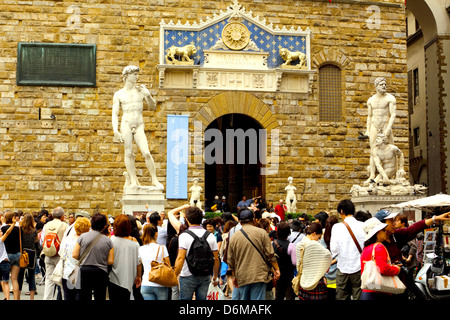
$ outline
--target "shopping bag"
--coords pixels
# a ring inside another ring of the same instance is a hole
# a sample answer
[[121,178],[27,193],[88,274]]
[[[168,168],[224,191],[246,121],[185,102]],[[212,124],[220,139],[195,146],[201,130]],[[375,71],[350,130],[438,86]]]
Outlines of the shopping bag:
[[[364,270],[361,276],[361,288],[363,289],[393,294],[402,294],[406,289],[406,287],[399,278],[398,276],[386,276],[381,274],[379,269],[376,264],[374,256],[376,243],[373,247],[372,255],[372,259],[364,262]],[[389,253],[388,258],[389,260]]]
[[51,276],[51,280],[56,284],[60,286],[62,286],[62,278],[64,265],[63,264],[64,262],[62,258],[60,258]]
[[207,296],[207,300],[223,300],[225,299],[223,291],[220,289],[218,285],[216,286],[214,286],[211,282],[209,285]]

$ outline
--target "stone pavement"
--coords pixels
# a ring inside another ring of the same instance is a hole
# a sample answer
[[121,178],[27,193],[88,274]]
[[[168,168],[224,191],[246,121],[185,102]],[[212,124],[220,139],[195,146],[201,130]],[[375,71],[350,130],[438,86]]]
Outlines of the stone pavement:
[[[44,289],[44,285],[43,281],[41,284],[41,282],[43,279],[41,275],[42,274],[37,274],[36,277],[36,282],[37,294],[35,294],[34,299],[35,300],[42,300],[43,298]],[[31,296],[27,295],[28,291],[28,285],[24,279],[24,281],[21,293],[20,300],[30,300],[30,297]],[[11,278],[9,282],[10,292],[10,299],[13,300],[13,296],[12,289]],[[2,290],[0,290],[0,300],[4,300],[5,296]]]

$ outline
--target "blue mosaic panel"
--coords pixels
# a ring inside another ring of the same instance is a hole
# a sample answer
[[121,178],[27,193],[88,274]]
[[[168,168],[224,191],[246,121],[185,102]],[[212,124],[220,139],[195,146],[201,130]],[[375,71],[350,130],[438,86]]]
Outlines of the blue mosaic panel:
[[[267,31],[248,20],[244,19],[241,23],[247,27],[250,33],[250,37],[261,51],[269,52],[268,63],[268,68],[278,68],[284,61],[279,54],[280,48],[286,48],[292,51],[299,51],[306,54],[306,36],[284,35],[275,35]],[[195,65],[204,65],[204,54],[203,50],[207,50],[214,46],[216,42],[221,36],[224,27],[228,22],[228,18],[199,31],[185,30],[165,30],[164,35],[164,50],[166,55],[168,49],[173,45],[179,47],[189,44],[194,44],[197,49],[197,53],[191,57],[194,61]],[[299,63],[296,60],[293,65]]]

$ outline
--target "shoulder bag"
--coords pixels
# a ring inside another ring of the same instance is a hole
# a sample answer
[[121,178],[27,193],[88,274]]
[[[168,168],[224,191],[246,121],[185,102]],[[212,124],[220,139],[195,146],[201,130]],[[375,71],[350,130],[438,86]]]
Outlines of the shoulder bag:
[[301,249],[300,247],[301,257],[301,261],[298,269],[297,270],[297,274],[292,280],[292,288],[294,292],[297,296],[299,295],[300,283],[301,277],[302,275],[304,251],[304,245]]
[[245,232],[242,227],[240,230],[242,233],[246,238],[258,252],[261,256],[265,263],[268,265],[270,271],[271,268],[272,270],[272,267],[271,263],[266,260],[266,258],[263,254],[258,248],[251,240],[248,236],[246,232]]
[[162,246],[161,244],[158,248],[155,259],[151,263],[151,269],[149,273],[149,281],[162,285],[166,287],[170,287],[174,286],[178,284],[178,279],[176,275],[173,267],[172,267],[164,261],[164,250],[162,250],[161,257],[161,262],[157,262],[158,258],[160,249]]
[[[392,294],[402,294],[406,290],[405,286],[398,276],[390,276],[382,275],[379,270],[376,264],[375,259],[375,248],[378,244],[374,244],[373,247],[371,260],[362,262],[364,263],[364,270],[361,276],[361,287],[362,289],[380,292]],[[381,244],[386,250],[388,257],[388,261],[390,264],[390,258],[386,248]]]
[[347,228],[354,242],[357,247],[359,252],[360,252],[361,255],[362,251],[362,250],[352,231],[350,227],[347,223],[348,222],[343,221],[343,223]]
[[80,272],[80,265],[85,258],[91,250],[93,247],[101,237],[103,233],[98,233],[100,234],[95,238],[94,239],[85,250],[78,261],[77,262],[74,269],[68,277],[68,282],[69,282],[75,287],[77,283],[79,274]]
[[28,253],[24,250],[22,248],[22,234],[20,226],[19,229],[19,233],[20,251],[21,253],[19,262],[20,266],[20,268],[27,268],[29,264],[29,258]]

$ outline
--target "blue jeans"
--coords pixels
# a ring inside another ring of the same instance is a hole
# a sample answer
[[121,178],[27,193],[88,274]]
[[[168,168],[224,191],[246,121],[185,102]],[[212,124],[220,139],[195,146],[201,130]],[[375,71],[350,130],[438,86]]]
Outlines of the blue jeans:
[[169,288],[167,287],[146,286],[141,286],[141,293],[144,300],[168,300],[168,296]]
[[195,294],[195,300],[206,300],[207,295],[210,281],[211,281],[211,276],[197,276],[191,275],[193,276],[181,277],[179,279],[180,291],[179,296],[180,294],[180,300],[192,300],[194,292]]
[[258,282],[260,283],[253,283],[242,286],[238,288],[233,287],[232,300],[265,300],[266,288],[266,283],[262,282]]

